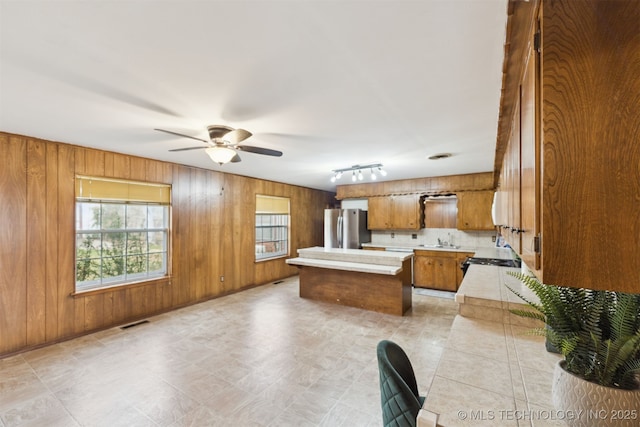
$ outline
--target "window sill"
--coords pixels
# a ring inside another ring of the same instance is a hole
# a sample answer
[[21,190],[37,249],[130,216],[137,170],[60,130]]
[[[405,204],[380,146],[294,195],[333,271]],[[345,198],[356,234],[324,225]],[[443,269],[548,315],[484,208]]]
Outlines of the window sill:
[[85,291],[80,291],[74,292],[70,294],[73,298],[78,298],[92,296],[105,293],[117,291],[127,288],[132,288],[152,285],[171,284],[172,277],[168,276],[158,278],[145,280],[123,284],[118,284],[94,289],[90,289]]
[[255,260],[255,263],[270,261],[281,259],[285,259],[289,257],[289,255],[287,254],[285,255],[278,255],[273,257],[258,259]]

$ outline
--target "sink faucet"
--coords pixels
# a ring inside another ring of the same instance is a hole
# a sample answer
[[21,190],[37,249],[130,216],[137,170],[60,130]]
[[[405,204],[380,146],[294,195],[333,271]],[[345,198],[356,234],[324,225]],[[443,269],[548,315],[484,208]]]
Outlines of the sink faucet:
[[443,245],[443,244],[440,238],[437,238],[438,245]]

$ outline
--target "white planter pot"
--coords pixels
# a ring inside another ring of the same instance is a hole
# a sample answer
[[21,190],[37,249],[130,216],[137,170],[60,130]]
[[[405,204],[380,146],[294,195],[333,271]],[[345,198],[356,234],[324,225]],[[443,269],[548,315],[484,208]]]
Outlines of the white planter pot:
[[603,386],[587,381],[564,370],[564,361],[560,361],[555,367],[552,390],[552,400],[555,408],[565,420],[569,426],[576,427],[610,426],[623,427],[636,427],[640,425],[640,389],[632,390],[617,389]]

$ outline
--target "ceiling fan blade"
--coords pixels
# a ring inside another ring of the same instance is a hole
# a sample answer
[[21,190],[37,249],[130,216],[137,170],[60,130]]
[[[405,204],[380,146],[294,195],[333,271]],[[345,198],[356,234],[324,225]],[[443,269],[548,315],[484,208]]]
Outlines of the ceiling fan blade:
[[168,150],[168,151],[172,152],[187,151],[192,150],[203,149],[210,148],[207,146],[199,146],[197,147],[190,147],[174,149]]
[[239,150],[240,150],[253,153],[278,157],[282,156],[283,152],[279,151],[265,148],[252,146],[242,145],[235,147]]
[[170,134],[177,136],[188,138],[196,140],[201,141],[208,144],[210,142],[208,141],[203,139],[188,135],[183,134],[176,132],[163,129],[155,128],[154,130]]
[[233,144],[236,144],[240,142],[245,140],[251,136],[252,136],[252,133],[243,129],[236,129],[229,132],[224,135],[223,139],[228,141]]
[[239,155],[237,154],[229,161],[233,163],[241,162],[241,159]]

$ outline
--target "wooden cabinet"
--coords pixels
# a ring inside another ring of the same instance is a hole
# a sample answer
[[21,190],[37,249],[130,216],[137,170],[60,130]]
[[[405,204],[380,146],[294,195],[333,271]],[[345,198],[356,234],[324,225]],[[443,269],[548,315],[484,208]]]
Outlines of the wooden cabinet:
[[419,250],[414,251],[415,256],[414,263],[414,286],[419,287],[428,288],[451,291],[456,291],[458,287],[457,272],[458,264],[455,252]]
[[[640,19],[640,2],[610,2],[586,0],[579,2],[562,2],[542,1],[540,5],[540,47],[535,47],[533,33],[510,37],[511,41],[525,40],[527,47],[522,56],[529,62],[519,64],[512,75],[519,83],[518,95],[502,101],[510,105],[520,104],[515,113],[500,119],[514,122],[500,177],[500,189],[508,195],[506,205],[517,233],[505,233],[527,264],[544,283],[640,293],[637,270],[640,228],[638,201],[640,197],[640,182],[638,178],[640,123],[637,115],[638,95],[640,91],[640,62],[628,60],[640,56],[640,45],[637,41],[637,30]],[[616,31],[605,30],[615,27]]]
[[457,228],[460,230],[494,230],[494,225],[491,216],[491,208],[493,200],[493,191],[470,191],[457,193]]
[[519,178],[520,190],[514,195],[519,196],[520,223],[516,232],[520,237],[518,243],[521,249],[517,251],[521,256],[522,260],[533,270],[540,270],[540,254],[538,248],[538,238],[540,231],[540,171],[539,116],[536,102],[539,92],[537,71],[539,67],[539,59],[534,49],[529,49],[528,59],[521,89],[520,114],[520,163]]
[[456,198],[426,198],[424,201],[424,208],[425,228],[456,228],[457,208],[457,202]]
[[383,230],[391,228],[391,198],[386,196],[381,197],[373,197],[368,199],[368,214],[367,219],[369,230]]
[[423,227],[423,212],[420,202],[420,197],[417,193],[407,195],[398,195],[375,197],[368,198],[368,228],[371,230],[417,230]]

